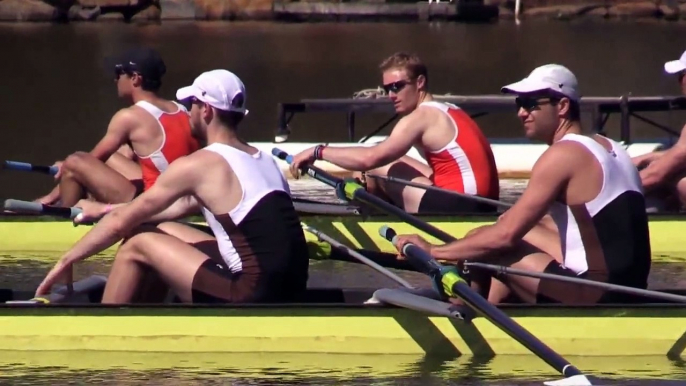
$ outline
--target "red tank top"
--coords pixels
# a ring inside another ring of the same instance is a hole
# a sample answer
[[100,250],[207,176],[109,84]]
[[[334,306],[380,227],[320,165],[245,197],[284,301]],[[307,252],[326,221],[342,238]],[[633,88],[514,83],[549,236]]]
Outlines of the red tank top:
[[141,156],[137,154],[141,168],[144,186],[144,190],[148,190],[155,182],[160,174],[166,170],[170,163],[179,158],[187,155],[198,149],[199,145],[196,139],[192,137],[188,112],[183,106],[175,102],[178,107],[177,111],[173,113],[168,113],[161,110],[149,102],[144,101],[140,101],[135,104],[144,109],[156,118],[159,123],[163,133],[163,141],[161,146],[155,151],[149,155],[145,156]]
[[467,194],[476,195],[497,200],[499,199],[499,184],[497,168],[490,144],[476,123],[470,116],[457,106],[446,103],[433,101],[424,103],[420,105],[438,108],[449,116],[455,125],[455,136],[445,147],[438,151],[432,152],[425,149],[425,156],[428,164],[433,170],[432,181],[438,187]]

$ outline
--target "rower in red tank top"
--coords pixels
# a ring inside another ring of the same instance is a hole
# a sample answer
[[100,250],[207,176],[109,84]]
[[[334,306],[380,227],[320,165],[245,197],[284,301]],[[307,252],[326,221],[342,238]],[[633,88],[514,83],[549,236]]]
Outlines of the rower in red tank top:
[[452,104],[430,101],[419,105],[437,108],[445,113],[450,117],[455,127],[455,134],[452,140],[443,148],[437,151],[425,151],[425,157],[433,172],[431,179],[435,186],[459,192],[499,200],[499,183],[495,161],[490,144],[474,120],[460,108]]
[[[298,179],[301,164],[321,160],[326,161],[346,170],[369,173],[366,178],[368,191],[412,213],[461,213],[494,212],[498,209],[492,205],[478,203],[471,197],[457,196],[451,191],[493,199],[499,199],[498,173],[491,147],[478,126],[465,112],[456,106],[436,101],[428,90],[429,77],[427,68],[417,56],[400,52],[386,59],[381,65],[383,87],[397,114],[402,117],[385,140],[372,146],[356,146],[336,147],[320,145],[305,150],[294,156],[290,166],[291,173]],[[431,185],[445,189],[441,191],[423,189],[383,179],[383,175],[425,185]],[[422,162],[406,155],[414,146],[428,161]],[[371,174],[381,178],[369,178]]]
[[144,109],[156,118],[160,125],[163,135],[162,143],[159,149],[148,155],[144,156],[136,153],[142,172],[142,177],[144,185],[144,190],[148,190],[155,182],[160,174],[168,167],[170,163],[180,157],[190,154],[199,148],[198,142],[192,137],[188,112],[183,106],[175,102],[178,107],[177,111],[173,113],[168,113],[161,110],[150,103],[143,101],[139,101],[136,105]]

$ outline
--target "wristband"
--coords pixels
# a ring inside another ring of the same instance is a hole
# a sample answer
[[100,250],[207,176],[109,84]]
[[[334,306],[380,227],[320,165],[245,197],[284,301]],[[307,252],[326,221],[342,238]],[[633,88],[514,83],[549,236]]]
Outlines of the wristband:
[[319,144],[321,145],[317,145],[314,150],[314,156],[315,160],[322,160],[323,158],[323,150],[327,146]]

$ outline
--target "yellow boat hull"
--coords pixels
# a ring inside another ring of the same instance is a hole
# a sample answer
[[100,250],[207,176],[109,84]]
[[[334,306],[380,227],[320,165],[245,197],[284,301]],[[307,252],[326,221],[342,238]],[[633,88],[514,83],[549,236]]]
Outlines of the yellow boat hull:
[[[74,227],[70,221],[7,221],[0,223],[0,250],[7,252],[59,252],[67,250],[89,230],[89,226]],[[435,239],[409,225],[391,217],[371,217],[366,219],[360,216],[302,215],[302,221],[351,247],[388,252],[394,252],[392,245],[378,234],[378,229],[383,225],[389,225],[400,233],[419,233],[431,241],[439,242]],[[686,248],[682,236],[686,230],[686,224],[681,217],[656,216],[650,220],[651,245],[654,262],[686,262]],[[431,216],[419,216],[433,225],[459,238],[463,236],[471,229],[492,223],[496,218],[486,216],[469,218],[448,216],[443,217]],[[306,236],[309,241],[315,241],[316,237],[306,232]],[[111,255],[116,246],[105,252]]]

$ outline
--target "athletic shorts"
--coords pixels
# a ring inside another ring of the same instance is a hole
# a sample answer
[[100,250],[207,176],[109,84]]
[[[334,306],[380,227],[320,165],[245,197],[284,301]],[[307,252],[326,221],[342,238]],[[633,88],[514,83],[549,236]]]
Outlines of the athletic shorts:
[[219,262],[208,258],[198,269],[193,279],[192,286],[192,299],[193,303],[242,303],[255,301],[257,286],[257,277],[254,275],[249,275],[241,273],[232,273],[223,261]]
[[[541,278],[537,293],[537,304],[555,303],[560,304],[595,304],[603,302],[606,290],[591,286]],[[551,261],[545,269],[544,273],[603,282],[607,282],[607,274],[603,272],[592,272],[588,271],[583,274],[578,275],[573,271],[560,265],[557,261]]]
[[420,202],[418,209],[418,213],[423,214],[468,213],[496,213],[497,207],[493,205],[481,203],[471,199],[457,196],[444,192],[432,190],[427,190],[424,194]]

